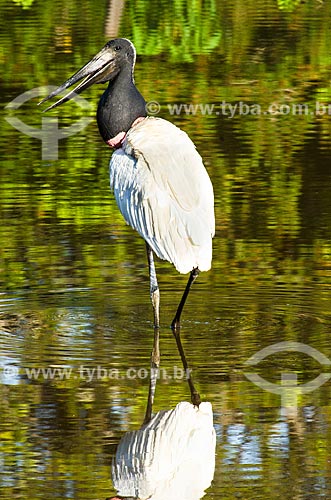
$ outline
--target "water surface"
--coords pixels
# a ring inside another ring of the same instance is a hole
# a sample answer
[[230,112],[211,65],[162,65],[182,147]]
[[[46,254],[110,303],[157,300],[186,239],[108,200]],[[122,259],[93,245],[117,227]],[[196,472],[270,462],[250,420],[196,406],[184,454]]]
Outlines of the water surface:
[[[296,408],[282,405],[281,396],[253,384],[244,374],[252,370],[279,388],[284,373],[296,377],[298,384],[307,384],[322,373],[329,374],[329,367],[310,356],[312,347],[331,360],[330,336],[331,316],[331,127],[330,54],[331,8],[329,2],[223,1],[194,2],[116,1],[18,2],[2,1],[0,42],[3,67],[1,89],[2,107],[28,90],[47,85],[59,85],[99,50],[108,38],[119,35],[130,38],[137,47],[136,83],[147,100],[160,103],[159,115],[182,127],[195,142],[213,182],[215,193],[216,230],[212,271],[199,275],[184,313],[182,335],[194,378],[203,399],[213,403],[217,443],[215,479],[205,498],[258,500],[331,498],[330,441],[331,429],[330,380],[310,392],[297,395]],[[71,102],[50,113],[61,129],[87,117],[90,123],[80,132],[58,142],[58,158],[44,158],[40,140],[17,131],[8,121],[2,120],[0,186],[0,406],[0,498],[65,499],[102,499],[113,494],[110,473],[111,458],[122,434],[142,424],[148,390],[148,371],[153,332],[144,242],[123,222],[108,187],[108,165],[111,153],[101,142],[93,115],[103,86],[96,86],[82,96],[91,104],[83,108]],[[155,410],[170,408],[190,396],[169,326],[186,281],[169,263],[157,262],[161,299],[161,374],[156,393]],[[15,117],[32,127],[40,128],[42,117],[37,96],[15,109],[4,109],[4,117]],[[278,352],[247,369],[246,361],[258,351],[280,342],[299,342],[307,346],[307,352]],[[173,105],[190,105],[175,114]]]

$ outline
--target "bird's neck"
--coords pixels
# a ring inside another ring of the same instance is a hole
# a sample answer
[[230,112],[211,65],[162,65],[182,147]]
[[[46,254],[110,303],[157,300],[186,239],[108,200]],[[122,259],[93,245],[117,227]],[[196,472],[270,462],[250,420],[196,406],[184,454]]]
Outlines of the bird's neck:
[[99,103],[97,113],[97,120],[100,133],[104,141],[106,142],[122,133],[126,134],[137,118],[147,116],[146,109],[146,105],[145,101],[134,84],[132,67],[129,66],[122,69],[116,77],[109,83],[108,87],[102,96]]

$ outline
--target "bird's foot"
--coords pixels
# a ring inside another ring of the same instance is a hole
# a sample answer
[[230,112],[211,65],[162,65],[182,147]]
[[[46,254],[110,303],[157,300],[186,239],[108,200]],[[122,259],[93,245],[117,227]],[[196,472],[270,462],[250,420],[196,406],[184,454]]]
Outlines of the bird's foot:
[[191,396],[191,400],[193,405],[199,407],[199,406],[201,402],[200,394],[196,391],[194,391]]

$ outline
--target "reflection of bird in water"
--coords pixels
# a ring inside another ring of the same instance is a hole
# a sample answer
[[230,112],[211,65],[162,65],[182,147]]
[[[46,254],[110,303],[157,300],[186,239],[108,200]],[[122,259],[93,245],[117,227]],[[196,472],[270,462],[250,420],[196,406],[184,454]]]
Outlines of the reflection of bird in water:
[[74,90],[47,109],[52,108],[68,100],[95,83],[110,83],[99,101],[97,116],[100,133],[107,144],[116,149],[111,158],[110,167],[111,184],[120,210],[125,219],[146,240],[150,275],[150,291],[154,312],[154,325],[159,328],[159,290],[153,258],[153,251],[159,258],[170,261],[180,273],[190,273],[187,285],[172,324],[174,330],[179,329],[181,313],[191,286],[200,271],[210,270],[212,255],[212,239],[215,228],[212,185],[201,159],[193,143],[185,133],[169,122],[160,118],[146,117],[146,103],[134,84],[133,74],[136,56],[135,48],[129,40],[118,38],[108,42],[96,56],[74,75],[41,102],[55,96],[78,81],[84,79]]
[[112,468],[112,477],[114,486],[119,497],[157,500],[198,500],[204,495],[205,491],[210,485],[214,475],[215,461],[215,435],[211,404],[207,402],[201,403],[198,407],[186,402],[181,402],[172,410],[159,412],[146,424],[140,430],[126,433],[119,443]]
[[[112,467],[112,474],[114,486],[120,496],[112,499],[129,498],[159,500],[198,500],[203,496],[205,491],[210,485],[214,475],[215,461],[215,448],[216,442],[213,422],[212,405],[208,402],[201,402],[200,396],[193,383],[191,374],[181,342],[180,336],[176,334],[176,343],[186,375],[191,395],[192,404],[187,402],[181,402],[172,410],[162,410],[152,417],[152,410],[158,372],[158,368],[151,362],[150,383],[144,422],[140,430],[126,433],[119,443]],[[155,329],[153,352],[159,352],[159,330]]]

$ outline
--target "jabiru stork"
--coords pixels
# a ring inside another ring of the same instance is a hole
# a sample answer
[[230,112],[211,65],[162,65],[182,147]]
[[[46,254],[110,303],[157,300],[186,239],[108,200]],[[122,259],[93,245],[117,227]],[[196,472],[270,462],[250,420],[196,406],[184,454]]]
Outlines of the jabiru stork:
[[101,137],[114,150],[110,162],[110,182],[119,208],[124,218],[146,241],[150,280],[150,294],[154,312],[154,326],[159,329],[159,307],[160,297],[153,256],[153,251],[159,258],[171,262],[180,274],[190,273],[186,287],[171,326],[175,334],[179,331],[181,314],[191,286],[200,272],[210,270],[212,257],[212,240],[215,230],[213,187],[202,160],[193,143],[186,133],[168,121],[160,118],[147,116],[146,103],[135,85],[134,74],[136,51],[133,44],[125,38],[118,38],[110,41],[85,65],[64,83],[40,102],[42,103],[82,80],[73,90],[45,110],[49,110],[69,100],[95,83],[109,83],[98,104],[97,121]]

